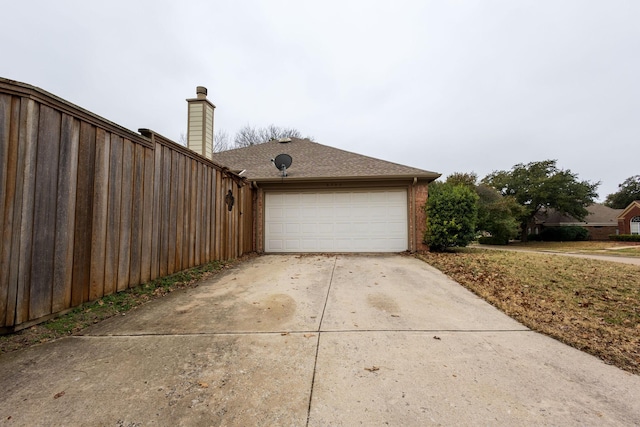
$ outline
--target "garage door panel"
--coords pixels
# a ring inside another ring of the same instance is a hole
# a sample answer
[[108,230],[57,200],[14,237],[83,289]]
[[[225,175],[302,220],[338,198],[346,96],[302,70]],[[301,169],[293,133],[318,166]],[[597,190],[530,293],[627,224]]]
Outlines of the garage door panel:
[[408,248],[407,193],[405,189],[393,190],[325,191],[314,192],[266,193],[265,200],[265,252],[392,252],[403,251]]

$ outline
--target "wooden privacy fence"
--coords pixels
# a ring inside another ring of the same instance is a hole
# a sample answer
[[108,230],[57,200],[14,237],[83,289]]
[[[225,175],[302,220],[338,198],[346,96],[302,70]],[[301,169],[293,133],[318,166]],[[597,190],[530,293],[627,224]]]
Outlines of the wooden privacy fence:
[[150,130],[141,130],[142,135],[130,131],[39,89],[22,83],[0,78],[0,332],[17,330],[82,303],[188,268],[216,260],[232,259],[253,250],[253,191],[247,180]]

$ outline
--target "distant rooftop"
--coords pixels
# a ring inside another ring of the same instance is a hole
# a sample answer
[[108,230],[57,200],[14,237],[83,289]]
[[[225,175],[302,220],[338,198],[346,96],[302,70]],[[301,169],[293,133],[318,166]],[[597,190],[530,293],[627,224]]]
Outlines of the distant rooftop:
[[536,215],[536,222],[550,226],[559,225],[575,225],[579,224],[598,225],[617,225],[617,217],[624,209],[614,209],[602,204],[593,204],[586,207],[586,208],[589,213],[583,221],[580,221],[568,215],[562,214],[554,210],[548,210],[546,213],[542,212]]

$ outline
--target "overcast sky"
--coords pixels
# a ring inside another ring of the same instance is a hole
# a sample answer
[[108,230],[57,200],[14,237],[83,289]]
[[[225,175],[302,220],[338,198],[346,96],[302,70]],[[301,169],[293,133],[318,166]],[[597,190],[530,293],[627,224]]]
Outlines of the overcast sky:
[[626,0],[336,1],[269,0],[261,1],[138,1],[0,0],[3,19],[0,28],[0,76],[37,86],[130,129],[149,128],[176,141],[186,131],[187,109],[185,99],[194,97],[197,85],[208,87],[208,97],[216,106],[215,126],[233,135],[242,125],[294,127],[323,144],[448,175],[454,172],[476,172],[481,179],[493,170],[508,170],[515,164],[556,158],[560,167],[578,174],[581,180],[602,181],[599,191],[601,201],[628,177],[640,173],[640,0]]

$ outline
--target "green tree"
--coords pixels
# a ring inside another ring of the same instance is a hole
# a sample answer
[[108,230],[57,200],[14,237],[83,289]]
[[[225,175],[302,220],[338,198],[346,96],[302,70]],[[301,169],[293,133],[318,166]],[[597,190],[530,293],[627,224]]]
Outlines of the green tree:
[[431,250],[442,251],[451,247],[463,247],[469,244],[475,237],[475,230],[477,218],[477,201],[478,197],[472,189],[464,185],[455,185],[444,183],[432,183],[429,189],[429,197],[426,204],[427,218],[427,229],[424,237]]
[[604,204],[615,209],[624,209],[632,202],[636,200],[640,200],[640,175],[636,175],[626,179],[623,183],[618,185],[619,190],[618,191],[607,196]]
[[517,203],[513,197],[507,197],[503,196],[495,189],[483,183],[477,184],[477,175],[474,173],[463,173],[457,172],[448,176],[446,180],[446,184],[457,185],[463,185],[473,190],[478,196],[477,206],[478,210],[478,217],[476,227],[476,232],[485,232],[490,234],[496,243],[507,244],[509,239],[517,237],[519,228],[519,223],[517,219],[522,213],[522,207]]
[[554,209],[559,212],[570,215],[579,220],[584,219],[588,214],[586,206],[592,204],[597,196],[596,190],[600,183],[591,183],[587,181],[579,181],[577,175],[568,170],[564,170],[557,168],[555,159],[525,164],[516,164],[511,171],[496,171],[484,178],[482,182],[496,189],[504,196],[511,196],[524,208],[518,218],[521,226],[522,236],[526,239],[527,226],[541,209]]
[[513,197],[509,196],[504,196],[492,187],[482,183],[476,186],[476,192],[479,196],[478,207],[478,216],[477,231],[483,231],[489,233],[494,239],[494,243],[507,244],[509,240],[518,236],[520,227],[518,218],[523,214],[523,207],[519,205]]
[[455,172],[448,176],[445,182],[452,185],[463,185],[475,189],[477,184],[477,176],[474,172],[468,173]]

